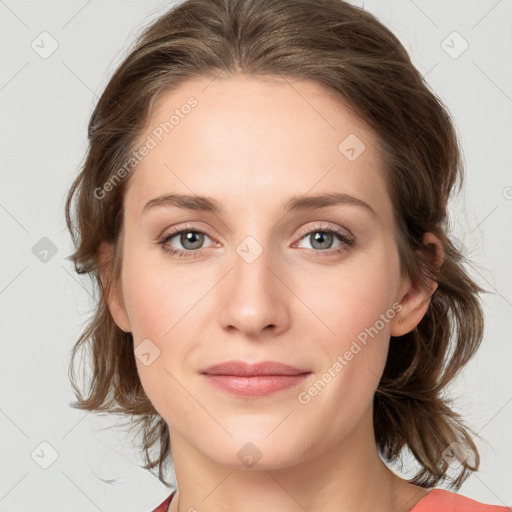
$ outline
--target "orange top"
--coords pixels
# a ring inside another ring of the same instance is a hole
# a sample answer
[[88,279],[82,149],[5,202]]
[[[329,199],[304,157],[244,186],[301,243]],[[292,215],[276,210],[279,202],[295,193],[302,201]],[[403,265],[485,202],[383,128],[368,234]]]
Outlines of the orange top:
[[[512,507],[500,506],[483,504],[472,499],[447,490],[433,488],[411,509],[407,512],[512,512]],[[176,491],[171,494],[156,508],[151,512],[166,512]]]
[[484,504],[469,498],[444,489],[432,488],[429,493],[420,500],[409,512],[511,512],[512,508],[505,506],[490,505]]

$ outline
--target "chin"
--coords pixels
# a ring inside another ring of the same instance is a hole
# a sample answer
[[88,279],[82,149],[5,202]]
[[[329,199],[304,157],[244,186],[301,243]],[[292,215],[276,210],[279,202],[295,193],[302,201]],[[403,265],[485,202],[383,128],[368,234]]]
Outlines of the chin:
[[[286,468],[295,465],[301,457],[300,446],[303,450],[306,443],[292,437],[286,432],[280,434],[276,431],[269,435],[272,429],[261,432],[253,430],[238,433],[231,431],[233,438],[218,440],[209,439],[210,444],[206,447],[205,454],[218,463],[234,469],[261,470],[273,470]],[[216,450],[211,451],[214,445]]]

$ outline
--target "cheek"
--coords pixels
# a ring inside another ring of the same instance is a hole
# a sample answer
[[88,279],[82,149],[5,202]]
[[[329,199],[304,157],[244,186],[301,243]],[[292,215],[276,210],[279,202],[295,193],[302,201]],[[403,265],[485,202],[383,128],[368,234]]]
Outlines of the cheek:
[[174,330],[179,328],[180,322],[186,321],[187,311],[192,312],[194,297],[200,293],[204,294],[204,288],[198,280],[178,266],[170,267],[162,256],[157,257],[157,251],[152,250],[151,252],[133,251],[126,257],[123,269],[123,289],[126,307],[135,342],[145,338],[154,339],[159,346],[172,336]]
[[[170,272],[137,258],[134,252],[123,267],[123,289],[126,307],[133,335],[137,369],[143,389],[156,411],[169,423],[171,414],[174,422],[180,414],[187,414],[192,412],[190,401],[180,384],[183,363],[186,358],[186,348],[190,349],[190,343],[179,343],[180,339],[187,341],[187,336],[183,331],[189,321],[193,321],[193,300],[189,300],[190,292],[184,294],[186,284],[183,277],[179,278],[176,271]],[[150,364],[146,364],[138,355],[147,351],[150,353]]]
[[[316,335],[317,354],[321,354],[324,363],[317,382],[300,397],[304,405],[304,421],[321,422],[326,435],[338,436],[340,432],[348,432],[371,404],[386,362],[389,343],[390,321],[396,316],[397,306],[393,307],[395,290],[399,276],[398,260],[392,249],[381,246],[379,251],[371,251],[341,265],[336,271],[331,268],[305,280],[299,293],[307,294],[308,304],[320,317],[322,335]],[[337,411],[335,417],[331,417],[333,409]]]
[[153,281],[152,276],[132,275],[124,287],[124,292],[127,311],[135,342],[139,342],[144,338],[154,339],[158,345],[165,335],[175,322],[174,313],[177,309],[178,303],[177,294],[166,288],[166,283]]
[[[316,314],[320,320],[327,335],[326,339],[337,340],[334,344],[338,350],[376,324],[380,337],[385,339],[389,332],[389,321],[397,314],[394,307],[395,293],[399,280],[398,256],[394,248],[382,243],[375,243],[371,251],[358,253],[336,267],[325,267],[297,283],[300,288],[300,295]],[[385,317],[383,323],[381,314]]]

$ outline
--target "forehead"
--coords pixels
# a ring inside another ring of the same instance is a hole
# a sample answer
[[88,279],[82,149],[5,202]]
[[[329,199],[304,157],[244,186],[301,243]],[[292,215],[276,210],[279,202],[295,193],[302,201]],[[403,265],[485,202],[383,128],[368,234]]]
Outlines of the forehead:
[[385,189],[377,139],[368,126],[330,91],[316,82],[269,77],[259,78],[243,75],[224,78],[201,77],[186,82],[160,99],[136,147],[147,146],[151,148],[137,165],[131,177],[125,200],[125,206],[131,215],[139,215],[148,200],[165,193],[178,192],[217,197],[235,210],[257,203],[263,208],[270,207],[272,202],[283,203],[288,196],[323,192],[342,192],[356,196],[380,209],[381,216],[390,214],[391,205]]

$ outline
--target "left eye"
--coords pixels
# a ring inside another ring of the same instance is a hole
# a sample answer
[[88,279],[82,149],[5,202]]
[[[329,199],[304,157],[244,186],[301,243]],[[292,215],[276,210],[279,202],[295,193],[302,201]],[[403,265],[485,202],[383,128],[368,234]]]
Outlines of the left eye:
[[326,251],[331,249],[333,243],[336,238],[340,241],[341,245],[345,244],[350,246],[353,245],[353,240],[346,235],[333,228],[324,228],[320,230],[316,229],[310,231],[300,239],[305,239],[310,241],[311,249],[317,249],[320,251]]

